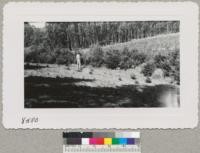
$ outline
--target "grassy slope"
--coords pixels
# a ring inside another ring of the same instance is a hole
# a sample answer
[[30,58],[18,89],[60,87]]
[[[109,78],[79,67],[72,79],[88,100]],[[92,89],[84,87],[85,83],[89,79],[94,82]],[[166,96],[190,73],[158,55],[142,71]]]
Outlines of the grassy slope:
[[[152,37],[145,38],[139,39],[135,39],[128,42],[120,43],[118,43],[110,45],[104,46],[102,47],[104,51],[108,51],[111,48],[121,50],[125,47],[128,47],[130,51],[131,50],[136,49],[139,51],[144,52],[148,52],[148,54],[154,55],[158,53],[164,54],[170,52],[170,51],[174,51],[175,49],[179,49],[179,33],[174,33],[170,34],[165,34]],[[85,53],[90,50],[88,49],[84,49],[83,52]]]

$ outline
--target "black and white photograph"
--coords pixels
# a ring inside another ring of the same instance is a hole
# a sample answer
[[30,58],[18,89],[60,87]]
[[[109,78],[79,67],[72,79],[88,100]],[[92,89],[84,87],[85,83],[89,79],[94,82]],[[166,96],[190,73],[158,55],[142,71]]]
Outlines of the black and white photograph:
[[136,108],[140,107],[144,108],[159,107],[180,107],[179,89],[180,81],[180,20],[146,20],[144,21],[113,21],[57,22],[24,22],[24,107],[27,108]]

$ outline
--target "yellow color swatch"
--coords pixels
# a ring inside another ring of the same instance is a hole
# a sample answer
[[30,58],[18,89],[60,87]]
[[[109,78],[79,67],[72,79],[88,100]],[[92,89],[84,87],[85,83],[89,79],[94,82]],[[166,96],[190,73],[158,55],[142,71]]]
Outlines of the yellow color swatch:
[[104,145],[111,145],[112,143],[112,138],[104,138]]

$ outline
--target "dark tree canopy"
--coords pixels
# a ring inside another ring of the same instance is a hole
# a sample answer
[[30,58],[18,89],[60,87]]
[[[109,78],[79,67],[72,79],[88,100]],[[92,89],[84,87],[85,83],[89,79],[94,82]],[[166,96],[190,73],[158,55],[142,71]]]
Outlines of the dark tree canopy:
[[67,48],[71,50],[77,48],[87,48],[94,44],[105,45],[114,43],[118,43],[130,41],[132,39],[136,39],[154,36],[159,34],[174,33],[179,32],[179,27],[180,21],[128,21],[126,22],[47,22],[44,28],[37,28],[31,25],[27,21],[24,25],[25,30],[24,31],[24,43],[25,47],[29,47],[33,45],[40,45],[44,46],[49,50],[53,50],[56,48]]

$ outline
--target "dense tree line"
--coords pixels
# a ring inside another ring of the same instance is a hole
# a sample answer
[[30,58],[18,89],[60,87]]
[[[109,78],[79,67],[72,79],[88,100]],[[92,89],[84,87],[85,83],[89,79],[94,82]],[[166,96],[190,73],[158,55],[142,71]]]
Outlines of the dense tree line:
[[56,48],[67,48],[71,50],[78,48],[87,48],[94,44],[106,45],[108,44],[126,42],[132,39],[136,39],[154,36],[159,34],[172,33],[179,32],[179,27],[180,21],[134,21],[126,22],[47,22],[44,28],[37,28],[33,26],[27,22],[24,25],[24,43],[25,47],[29,47],[35,45],[40,45],[47,50],[50,51],[54,50]]

